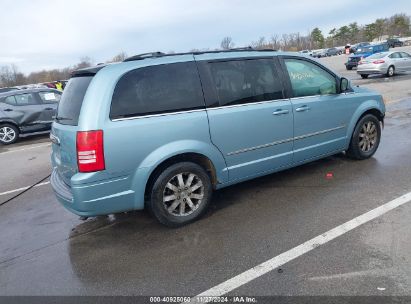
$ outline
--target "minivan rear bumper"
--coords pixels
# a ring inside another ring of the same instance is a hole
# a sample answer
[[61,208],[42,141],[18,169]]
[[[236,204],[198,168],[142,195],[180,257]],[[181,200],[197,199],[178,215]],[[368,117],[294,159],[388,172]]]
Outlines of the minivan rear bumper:
[[50,182],[58,200],[64,207],[73,213],[82,216],[94,216],[112,214],[136,209],[134,191],[130,190],[127,190],[129,185],[128,177],[124,177],[108,180],[80,185],[71,187],[64,182],[56,168],[54,168],[51,175]]

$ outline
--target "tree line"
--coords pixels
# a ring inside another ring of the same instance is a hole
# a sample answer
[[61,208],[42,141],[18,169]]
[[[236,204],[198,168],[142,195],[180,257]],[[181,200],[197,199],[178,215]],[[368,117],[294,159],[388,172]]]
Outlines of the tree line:
[[[11,87],[32,84],[46,83],[55,81],[60,80],[65,80],[70,78],[71,72],[75,70],[92,66],[95,64],[91,58],[86,56],[87,57],[82,57],[78,63],[72,66],[67,67],[60,69],[55,69],[36,71],[26,75],[19,71],[18,67],[14,64],[2,66],[0,68],[0,87]],[[121,52],[106,62],[106,63],[123,61],[127,56],[124,52]]]
[[[310,31],[305,36],[300,33],[281,34],[273,34],[270,38],[262,37],[255,41],[251,42],[250,46],[257,49],[271,49],[289,51],[298,51],[306,49],[319,49],[340,46],[344,46],[349,43],[353,44],[364,41],[372,41],[375,39],[381,40],[385,37],[401,36],[406,37],[411,35],[411,25],[410,16],[403,14],[396,14],[388,18],[377,18],[374,22],[360,26],[356,21],[337,28],[330,29],[327,36],[317,27]],[[235,44],[231,37],[225,37],[221,42],[220,47],[224,49],[234,48]]]
[[[363,25],[353,22],[338,28],[331,29],[326,36],[318,27],[315,28],[304,35],[299,33],[277,34],[273,34],[270,38],[263,37],[251,42],[250,46],[256,49],[270,49],[290,51],[299,51],[305,49],[318,49],[326,47],[343,46],[349,43],[354,44],[363,41],[371,41],[375,39],[381,40],[384,36],[411,36],[411,27],[410,16],[403,14],[396,14],[388,18],[378,18],[374,22]],[[87,67],[94,65],[93,59],[83,56],[77,64],[61,69],[42,70],[25,75],[19,71],[18,67],[14,64],[3,66],[0,67],[0,87],[9,87],[30,84],[43,83],[67,79],[70,77],[70,73],[74,70]],[[228,36],[223,38],[220,44],[220,49],[227,49],[234,48],[236,45],[231,37]],[[123,60],[128,56],[123,52],[121,52],[106,62],[118,62]],[[199,51],[199,49],[193,49],[190,51]],[[202,51],[206,51],[210,49],[202,49]]]

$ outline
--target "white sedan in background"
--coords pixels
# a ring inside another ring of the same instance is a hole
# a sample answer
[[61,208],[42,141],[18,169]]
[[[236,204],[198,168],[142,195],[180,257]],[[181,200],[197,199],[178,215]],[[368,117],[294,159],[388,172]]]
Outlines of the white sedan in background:
[[357,73],[361,75],[362,78],[367,78],[371,74],[385,74],[389,77],[393,76],[396,72],[404,72],[411,71],[411,55],[406,52],[394,51],[396,52],[383,52],[374,54],[359,61],[357,69]]

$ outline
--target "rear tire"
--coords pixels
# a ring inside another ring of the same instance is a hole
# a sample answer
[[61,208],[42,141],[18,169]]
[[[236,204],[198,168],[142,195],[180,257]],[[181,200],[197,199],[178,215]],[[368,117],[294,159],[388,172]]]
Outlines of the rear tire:
[[194,163],[188,162],[181,162],[170,166],[163,171],[157,178],[152,186],[150,198],[146,206],[159,222],[169,227],[179,227],[190,223],[198,219],[203,215],[211,201],[212,191],[212,186],[210,178],[206,171],[200,166]]
[[380,121],[373,114],[368,114],[361,118],[358,122],[354,130],[351,140],[349,148],[347,151],[348,156],[354,159],[361,160],[369,158],[375,153],[378,148],[380,142],[381,134],[381,130]]
[[15,143],[19,138],[19,129],[13,125],[9,124],[1,124],[0,127],[0,144],[7,145],[9,145]]
[[395,68],[394,66],[390,66],[387,71],[386,76],[391,77],[395,75]]
[[350,67],[346,66],[347,71],[348,70],[352,70],[352,67]]
[[360,75],[362,79],[366,79],[370,76],[367,74],[360,74]]

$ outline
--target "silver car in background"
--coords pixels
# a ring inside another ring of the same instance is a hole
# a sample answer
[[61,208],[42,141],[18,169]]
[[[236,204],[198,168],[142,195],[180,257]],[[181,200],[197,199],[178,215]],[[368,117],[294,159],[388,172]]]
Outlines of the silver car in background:
[[396,72],[404,72],[411,71],[411,56],[409,53],[398,51],[393,52],[385,52],[377,53],[363,59],[358,63],[357,72],[361,77],[365,79],[371,74],[384,74],[389,77],[393,76]]

